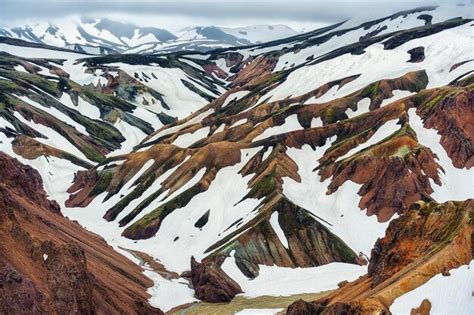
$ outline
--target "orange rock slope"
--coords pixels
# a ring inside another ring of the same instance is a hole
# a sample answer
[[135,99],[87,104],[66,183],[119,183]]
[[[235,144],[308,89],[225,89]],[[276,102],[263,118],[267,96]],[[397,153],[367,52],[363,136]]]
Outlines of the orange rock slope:
[[62,216],[56,202],[48,200],[42,186],[42,181],[37,171],[0,152],[0,237],[2,241],[0,245],[0,314],[43,314],[47,313],[60,314],[76,313],[83,314],[113,314],[122,313],[163,314],[160,310],[151,307],[147,302],[149,296],[145,290],[154,283],[143,275],[141,268],[108,246],[103,239]]

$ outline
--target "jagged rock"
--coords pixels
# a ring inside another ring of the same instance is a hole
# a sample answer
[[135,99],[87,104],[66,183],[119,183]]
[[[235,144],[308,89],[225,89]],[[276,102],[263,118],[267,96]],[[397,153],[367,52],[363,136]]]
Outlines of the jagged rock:
[[191,277],[191,271],[189,270],[187,270],[183,272],[178,276],[181,278],[189,279],[190,281]]
[[70,243],[58,246],[54,245],[52,242],[48,242],[42,247],[47,256],[45,263],[48,270],[47,277],[48,288],[52,294],[51,299],[55,306],[55,310],[61,314],[65,314],[69,312],[73,309],[82,314],[92,314],[97,307],[93,298],[94,278],[87,268],[87,263],[84,251],[77,243]]
[[160,112],[158,115],[159,120],[165,125],[170,124],[172,124],[176,122],[177,121],[176,117],[172,117],[166,114],[167,113]]
[[17,189],[19,193],[25,196],[39,205],[44,207],[50,211],[56,213],[60,214],[60,207],[57,202],[48,200],[46,193],[43,189],[43,182],[37,171],[30,166],[21,164],[15,159],[10,158],[9,156],[2,152],[0,152],[0,182],[8,186],[13,189]]
[[421,62],[425,59],[424,48],[424,47],[420,46],[421,47],[416,47],[407,51],[408,54],[410,54],[410,59],[406,62],[415,63]]
[[233,299],[235,295],[243,292],[239,285],[226,274],[224,272],[220,267],[213,265],[207,265],[203,263],[198,263],[192,256],[191,261],[191,276],[192,282],[195,292],[195,297],[203,301],[215,303],[218,302],[228,302]]
[[5,314],[22,314],[33,313],[37,314],[44,313],[47,308],[46,302],[42,294],[38,290],[32,281],[26,276],[21,274],[14,268],[10,265],[5,263],[0,260],[0,313]]
[[249,61],[241,63],[242,69],[238,73],[230,78],[231,82],[230,87],[242,86],[246,84],[253,84],[264,81],[272,76],[272,71],[277,63],[277,59],[269,56],[262,56],[255,59],[254,61],[251,56]]
[[411,310],[410,315],[430,315],[431,306],[431,302],[427,299],[424,299],[418,308],[414,308]]

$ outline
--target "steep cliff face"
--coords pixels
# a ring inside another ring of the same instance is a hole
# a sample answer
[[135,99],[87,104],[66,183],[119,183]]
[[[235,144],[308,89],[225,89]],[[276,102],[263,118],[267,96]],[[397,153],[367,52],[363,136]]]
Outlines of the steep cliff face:
[[449,88],[443,88],[436,91],[436,93],[423,93],[416,101],[420,102],[416,112],[423,118],[425,128],[435,128],[441,136],[441,143],[448,155],[452,160],[455,167],[468,169],[474,166],[474,125],[471,119],[474,114],[474,87],[471,76]]
[[138,313],[161,314],[160,310],[153,308],[147,304],[146,288],[152,285],[151,281],[143,275],[140,268],[123,256],[117,253],[98,236],[85,230],[76,223],[70,221],[61,215],[57,203],[47,199],[38,172],[3,153],[0,153],[0,230],[2,241],[0,248],[0,310],[6,314],[29,313],[56,313],[60,314],[73,313],[89,314],[100,313]]
[[[377,241],[373,249],[368,268],[368,274],[353,282],[349,283],[322,299],[310,303],[301,301],[294,304],[288,308],[288,314],[303,314],[307,310],[316,314],[337,314],[341,309],[350,312],[388,314],[390,306],[396,298],[422,285],[441,272],[449,278],[449,270],[471,263],[473,256],[473,243],[472,239],[474,224],[472,220],[474,211],[474,203],[472,199],[464,202],[448,202],[441,204],[434,202],[418,202],[413,205],[408,212],[390,223],[385,236]],[[424,304],[430,303],[428,299]]]

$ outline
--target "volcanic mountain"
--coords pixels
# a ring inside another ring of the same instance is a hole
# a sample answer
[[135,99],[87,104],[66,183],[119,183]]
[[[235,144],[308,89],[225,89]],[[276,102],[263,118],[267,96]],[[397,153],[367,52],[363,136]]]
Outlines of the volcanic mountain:
[[[258,308],[274,314],[287,308],[288,314],[429,314],[468,314],[473,308],[473,260],[474,99],[473,10],[459,6],[417,8],[362,22],[351,20],[283,39],[241,47],[173,53],[94,56],[6,37],[0,39],[0,144],[4,160],[33,175],[3,182],[5,192],[16,197],[4,199],[2,231],[6,238],[14,238],[11,222],[40,241],[59,237],[58,227],[40,234],[36,220],[58,221],[99,240],[99,234],[108,244],[143,268],[145,275],[137,275],[137,267],[109,247],[101,264],[96,257],[104,244],[93,249],[85,235],[76,247],[57,240],[52,247],[79,256],[44,263],[38,258],[50,248],[41,243],[23,265],[7,260],[3,265],[24,275],[30,293],[32,282],[51,304],[55,299],[45,281],[32,278],[46,268],[58,268],[59,261],[86,259],[90,267],[78,266],[89,281],[88,290],[102,306],[98,286],[125,304],[121,312],[141,312],[136,304],[151,312],[163,311],[192,313],[209,306],[196,301],[215,302],[246,301],[240,310]],[[132,281],[118,276],[101,285],[97,267],[108,266],[109,255],[135,276]],[[274,296],[287,302],[255,307],[249,302]],[[120,297],[127,286],[135,286],[136,305]],[[328,291],[320,297],[297,301],[301,295]],[[14,246],[4,248],[16,253],[19,261],[26,255]],[[32,180],[39,195],[24,192]],[[150,305],[144,303],[147,287]],[[19,286],[2,290],[26,290]]]

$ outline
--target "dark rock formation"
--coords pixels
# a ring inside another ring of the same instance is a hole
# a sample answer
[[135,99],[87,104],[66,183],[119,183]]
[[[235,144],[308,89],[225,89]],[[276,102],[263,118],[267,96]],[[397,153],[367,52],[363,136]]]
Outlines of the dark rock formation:
[[291,315],[316,315],[320,314],[320,306],[316,305],[316,304],[311,302],[307,302],[301,299],[300,299],[290,305],[287,309],[287,310],[286,314]]
[[215,265],[207,265],[204,263],[198,263],[192,256],[191,261],[191,278],[195,293],[195,297],[203,301],[215,303],[218,302],[228,302],[234,298],[237,294],[242,293],[242,290],[238,284],[227,275],[224,272],[221,268]]
[[225,79],[228,75],[226,72],[219,67],[217,66],[215,62],[211,62],[213,63],[206,63],[203,67],[204,70],[207,75],[215,74],[218,78]]
[[471,59],[467,60],[453,64],[450,69],[449,72],[451,72],[458,68],[459,67],[469,62],[473,62],[474,60],[474,59]]
[[84,249],[75,243],[70,243],[58,246],[52,242],[47,241],[42,244],[42,248],[46,254],[43,258],[48,269],[47,278],[48,287],[52,295],[50,297],[55,306],[55,310],[61,314],[65,314],[71,311],[71,306],[76,313],[85,314],[93,314],[96,307],[93,296],[93,291],[95,279],[88,269]]
[[209,219],[210,211],[210,209],[209,209],[198,219],[194,225],[197,228],[202,229],[207,223]]
[[422,20],[425,22],[425,25],[430,25],[432,21],[432,15],[426,14],[422,14],[418,16],[417,19]]
[[362,35],[359,39],[359,41],[364,41],[369,39],[377,35],[383,31],[387,29],[387,26],[385,25],[381,27],[376,27],[378,28],[374,30],[370,32],[369,32],[363,36]]
[[408,54],[410,54],[410,59],[406,62],[415,63],[421,62],[425,59],[424,48],[423,46],[418,46],[420,47],[416,47],[407,51]]
[[407,42],[415,39],[424,37],[432,35],[440,32],[444,30],[449,29],[471,22],[473,20],[459,18],[455,18],[439,23],[426,25],[420,28],[416,28],[402,31],[396,33],[383,43],[385,49],[393,49],[402,45]]

